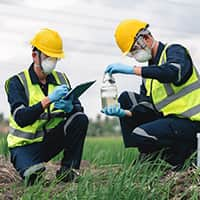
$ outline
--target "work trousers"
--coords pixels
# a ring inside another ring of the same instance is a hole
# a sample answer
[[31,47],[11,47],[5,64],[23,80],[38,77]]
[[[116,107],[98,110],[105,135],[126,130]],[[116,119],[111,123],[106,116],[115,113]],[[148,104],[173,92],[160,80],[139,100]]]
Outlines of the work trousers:
[[150,103],[141,100],[141,96],[135,93],[129,92],[123,92],[119,98],[119,102],[122,108],[130,110],[132,107],[133,113],[132,117],[124,117],[120,118],[120,122],[123,138],[124,143],[126,148],[131,147],[137,147],[141,153],[149,153],[158,152],[162,150],[166,161],[173,165],[183,165],[185,160],[196,150],[196,136],[197,132],[200,132],[200,123],[192,121],[188,119],[179,118],[173,115],[169,116],[163,117],[161,113],[155,112]]
[[61,166],[64,166],[68,168],[72,168],[79,169],[82,155],[84,142],[88,126],[88,119],[86,115],[81,112],[77,112],[70,116],[68,119],[64,120],[57,126],[49,132],[45,134],[42,142],[35,143],[28,145],[14,148],[10,149],[11,155],[11,161],[16,169],[18,171],[22,178],[24,178],[24,173],[33,166],[40,166],[41,163],[49,161],[51,159],[64,149],[64,154],[61,162]]

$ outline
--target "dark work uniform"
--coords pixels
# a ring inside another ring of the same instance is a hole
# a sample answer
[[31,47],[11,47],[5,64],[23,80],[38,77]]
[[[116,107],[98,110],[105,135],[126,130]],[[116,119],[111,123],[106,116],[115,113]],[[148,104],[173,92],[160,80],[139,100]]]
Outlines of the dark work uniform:
[[[140,152],[150,154],[148,153],[156,152],[160,150],[164,150],[164,156],[166,161],[173,165],[183,165],[185,160],[196,150],[196,135],[200,130],[200,122],[192,121],[188,119],[179,118],[173,115],[170,115],[163,117],[162,114],[156,111],[152,103],[151,98],[146,96],[146,90],[143,83],[141,86],[140,94],[124,91],[119,98],[119,102],[122,108],[130,110],[132,113],[132,117],[128,117],[120,118],[120,122],[124,141],[125,147],[137,147]],[[167,50],[167,62],[158,67],[158,64],[161,53],[164,48],[164,45],[160,41],[156,57],[149,62],[149,67],[142,67],[142,77],[145,78],[157,79],[160,83],[173,83],[178,86],[186,82],[192,74],[192,66],[193,64],[191,59],[186,52],[185,48],[180,45],[176,44],[169,46]],[[174,66],[171,63],[179,64],[181,68],[180,71]]]
[[[74,99],[73,102],[74,107],[72,111],[66,115],[66,116],[60,124],[48,133],[44,134],[44,138],[42,142],[35,143],[21,147],[17,147],[10,149],[11,155],[11,161],[16,169],[20,174],[23,178],[24,171],[30,167],[38,164],[43,162],[47,162],[61,151],[64,150],[64,155],[62,160],[61,165],[67,168],[73,168],[77,169],[79,168],[82,155],[83,147],[88,125],[88,120],[87,116],[83,113],[83,109],[78,99]],[[11,114],[15,116],[13,116],[16,122],[20,127],[24,127],[33,123],[37,120],[44,111],[40,102],[30,107],[28,105],[28,101],[25,92],[24,88],[17,76],[13,76],[9,83],[8,94],[8,100],[10,104]],[[35,73],[32,65],[29,69],[29,73],[31,78],[32,84],[39,84],[46,97],[48,94],[48,83],[56,84],[56,80],[54,78],[51,74],[47,76],[47,80],[46,84],[40,83],[38,78]],[[16,110],[21,105],[25,106],[21,109]]]

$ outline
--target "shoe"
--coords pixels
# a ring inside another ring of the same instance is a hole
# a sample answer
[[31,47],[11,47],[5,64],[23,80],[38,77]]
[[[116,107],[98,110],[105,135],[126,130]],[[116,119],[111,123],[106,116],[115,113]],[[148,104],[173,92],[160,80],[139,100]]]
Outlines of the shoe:
[[35,184],[40,182],[40,181],[44,179],[43,172],[45,171],[45,167],[43,168],[42,168],[36,171],[29,176],[24,178],[24,182],[26,186],[31,186]]
[[181,171],[184,167],[184,165],[182,164],[179,164],[175,165],[171,167],[171,171],[176,172],[177,172]]
[[72,182],[72,181],[76,182],[78,178],[79,177],[80,177],[79,171],[78,173],[75,169],[69,168],[67,168],[63,166],[62,165],[60,169],[56,171],[56,179],[57,177],[60,181],[67,182]]

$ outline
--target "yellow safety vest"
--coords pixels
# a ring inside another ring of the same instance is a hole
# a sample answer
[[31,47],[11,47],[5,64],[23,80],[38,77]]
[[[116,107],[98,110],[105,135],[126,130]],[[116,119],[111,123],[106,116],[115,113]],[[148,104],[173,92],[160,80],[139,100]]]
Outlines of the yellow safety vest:
[[[195,121],[200,121],[200,78],[195,66],[191,67],[193,68],[192,74],[188,80],[183,84],[179,86],[177,86],[172,83],[161,83],[157,80],[153,79],[145,79],[145,85],[147,92],[147,96],[151,96],[154,104],[157,110],[158,110],[164,114],[164,116],[171,114],[175,114],[179,117],[192,119],[190,120]],[[167,59],[166,51],[169,46],[167,44],[162,52],[159,62],[158,67],[163,64],[166,63]],[[188,56],[189,54],[187,50]]]
[[[52,118],[49,120],[40,118],[37,120],[32,124],[22,128],[18,126],[14,119],[12,115],[10,115],[9,120],[9,129],[10,127],[9,133],[7,139],[9,148],[17,147],[18,146],[22,146],[33,143],[37,142],[41,142],[43,139],[44,133],[43,128],[44,124],[47,132],[47,133],[52,129],[58,125],[63,119],[64,118]],[[31,106],[41,101],[45,96],[40,87],[39,84],[32,84],[30,76],[28,70],[24,70],[24,71],[20,73],[17,75],[24,87],[27,98],[28,98],[29,106]],[[68,80],[65,74],[59,72],[53,71],[52,73],[58,85],[59,84],[66,84],[70,89],[70,85]],[[57,85],[49,84],[48,87],[48,93],[51,93]],[[10,79],[9,78],[6,82],[5,86],[7,93],[8,91],[9,83]],[[54,107],[52,103],[50,106],[50,111],[51,113]],[[42,112],[43,116],[48,113],[46,108],[43,114]],[[53,112],[64,112],[61,110],[57,110]]]

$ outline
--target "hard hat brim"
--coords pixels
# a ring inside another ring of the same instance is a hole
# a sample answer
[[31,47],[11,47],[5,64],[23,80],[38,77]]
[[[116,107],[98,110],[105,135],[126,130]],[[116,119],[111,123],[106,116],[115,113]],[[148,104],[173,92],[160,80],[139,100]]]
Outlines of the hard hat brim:
[[57,58],[64,58],[65,56],[64,52],[60,53],[52,53],[46,52],[41,50],[41,52],[50,57]]
[[128,56],[126,55],[130,52],[128,51],[124,52],[123,51],[122,56]]

